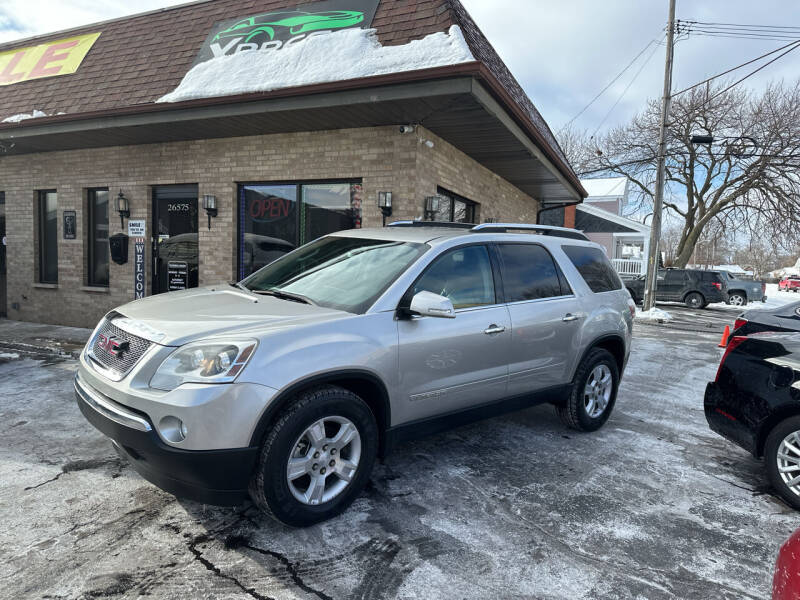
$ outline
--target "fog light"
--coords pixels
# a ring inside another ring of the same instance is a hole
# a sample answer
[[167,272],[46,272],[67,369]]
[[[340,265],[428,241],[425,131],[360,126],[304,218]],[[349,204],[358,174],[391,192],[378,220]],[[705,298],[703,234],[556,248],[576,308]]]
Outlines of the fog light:
[[185,424],[179,418],[172,416],[166,416],[161,419],[159,423],[159,431],[166,440],[172,443],[178,443],[183,441],[188,435],[188,431]]

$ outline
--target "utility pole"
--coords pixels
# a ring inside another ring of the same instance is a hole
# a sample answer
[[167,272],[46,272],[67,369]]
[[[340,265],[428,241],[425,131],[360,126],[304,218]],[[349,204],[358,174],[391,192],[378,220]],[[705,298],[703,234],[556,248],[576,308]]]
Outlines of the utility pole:
[[676,0],[670,0],[667,36],[666,58],[658,152],[658,158],[657,175],[651,231],[646,282],[643,301],[643,310],[647,311],[654,307],[656,295],[657,274],[659,262],[664,189],[665,185],[665,170],[667,125],[670,111],[674,47],[675,13]]

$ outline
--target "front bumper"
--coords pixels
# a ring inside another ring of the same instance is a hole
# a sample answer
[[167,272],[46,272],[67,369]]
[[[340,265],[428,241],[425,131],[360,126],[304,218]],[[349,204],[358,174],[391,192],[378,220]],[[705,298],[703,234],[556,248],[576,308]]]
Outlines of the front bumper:
[[238,505],[246,498],[248,482],[255,467],[258,454],[258,447],[249,447],[226,450],[186,450],[175,448],[164,443],[147,416],[115,402],[82,381],[79,373],[75,379],[76,398],[80,410],[92,425],[112,440],[118,451],[127,458],[135,470],[147,480],[162,489],[177,496],[208,504],[221,505]]

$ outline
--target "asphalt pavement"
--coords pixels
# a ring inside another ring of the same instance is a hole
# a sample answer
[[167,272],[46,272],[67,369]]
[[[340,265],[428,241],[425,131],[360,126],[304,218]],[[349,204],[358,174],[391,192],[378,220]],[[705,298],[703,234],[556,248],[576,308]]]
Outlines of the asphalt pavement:
[[707,429],[702,409],[703,386],[714,376],[720,354],[717,326],[686,331],[674,327],[637,325],[632,356],[613,416],[601,431],[583,435],[564,428],[547,405],[463,427],[402,446],[376,469],[366,490],[345,515],[307,529],[289,529],[263,516],[250,504],[235,508],[216,508],[179,500],[144,481],[118,458],[108,441],[85,421],[74,403],[71,380],[76,366],[68,352],[35,357],[2,358],[0,377],[0,599],[149,598],[181,599],[387,598],[688,599],[767,599],[778,545],[798,526],[800,516],[771,494],[759,462]]

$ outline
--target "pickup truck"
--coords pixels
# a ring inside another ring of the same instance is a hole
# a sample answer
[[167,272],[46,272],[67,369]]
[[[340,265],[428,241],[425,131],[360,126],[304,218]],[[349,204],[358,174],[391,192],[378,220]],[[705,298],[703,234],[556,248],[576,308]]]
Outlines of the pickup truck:
[[[727,296],[726,303],[735,306],[743,306],[751,302],[760,301],[765,302],[767,298],[766,295],[766,284],[762,282],[742,279],[737,278],[735,275],[727,271],[713,271],[720,275],[727,284]],[[797,283],[800,284],[800,279]]]
[[800,277],[795,276],[791,276],[782,279],[779,283],[779,291],[788,291],[797,292],[800,287]]

